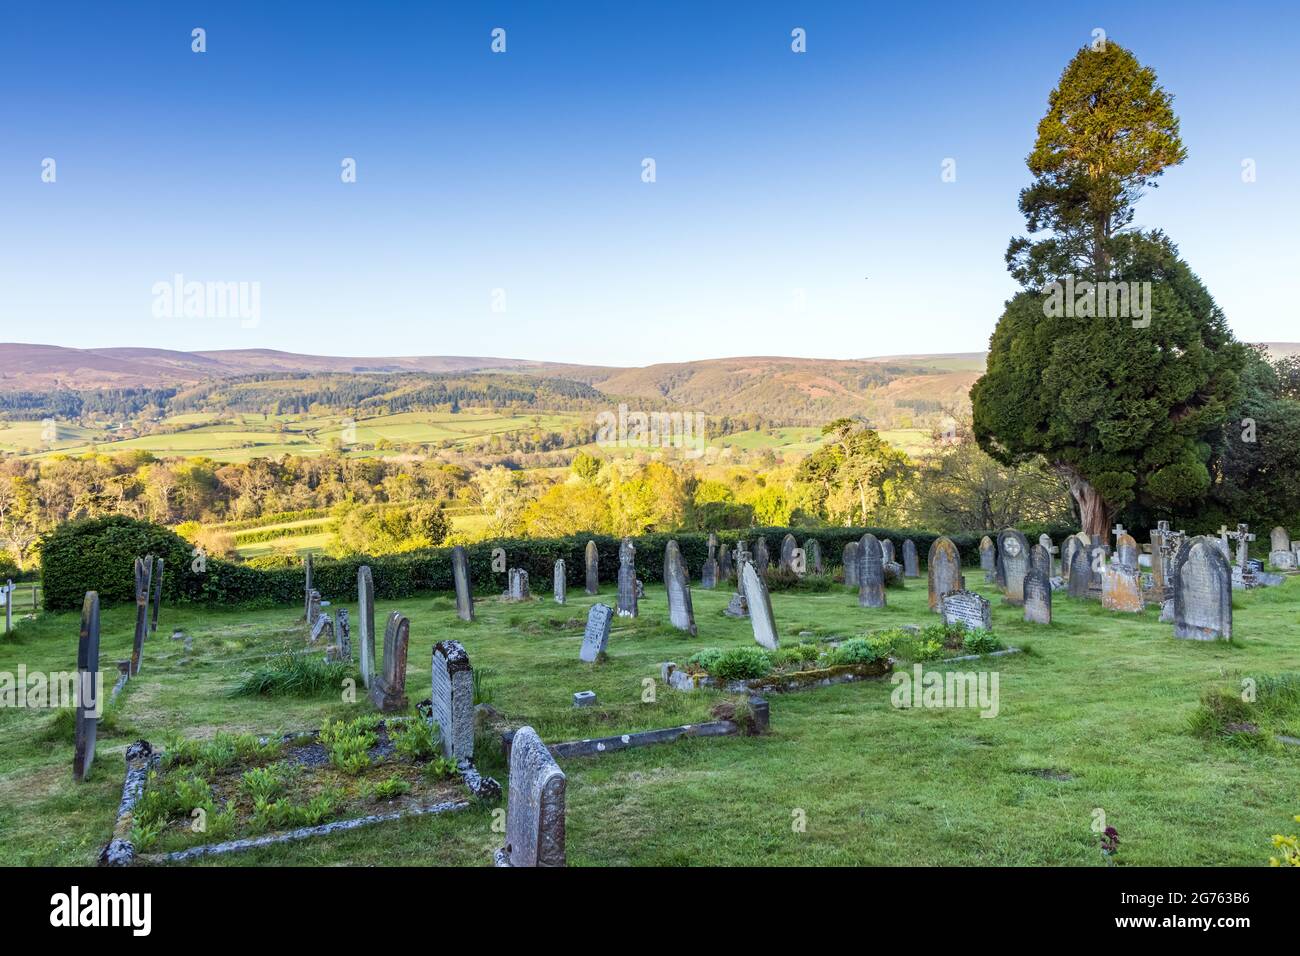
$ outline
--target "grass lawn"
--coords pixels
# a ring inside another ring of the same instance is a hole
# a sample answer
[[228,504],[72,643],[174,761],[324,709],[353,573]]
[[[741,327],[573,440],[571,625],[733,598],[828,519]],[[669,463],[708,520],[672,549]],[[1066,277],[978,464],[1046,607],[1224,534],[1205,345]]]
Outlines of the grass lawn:
[[[949,666],[999,673],[999,714],[990,720],[971,709],[895,709],[887,679],[772,696],[769,737],[701,739],[561,762],[568,777],[568,855],[572,865],[839,865],[843,864],[1104,865],[1091,826],[1097,808],[1120,833],[1119,865],[1266,865],[1274,833],[1293,833],[1300,808],[1300,749],[1202,738],[1188,728],[1204,690],[1300,668],[1300,580],[1292,576],[1282,587],[1238,594],[1233,643],[1176,641],[1155,610],[1129,617],[1056,594],[1056,622],[1050,627],[1027,626],[1016,609],[993,603],[995,634],[1028,653]],[[262,611],[164,607],[159,634],[147,643],[144,666],[102,728],[90,782],[73,784],[71,722],[45,711],[0,709],[0,864],[90,864],[110,834],[122,783],[124,746],[142,736],[158,745],[169,730],[206,738],[219,730],[262,733],[315,729],[324,717],[347,718],[370,710],[337,698],[236,698],[228,692],[265,655],[303,644],[299,606]],[[531,723],[548,742],[705,720],[719,693],[682,694],[659,685],[655,703],[642,703],[642,682],[667,658],[683,663],[698,648],[752,646],[750,624],[722,616],[728,590],[692,592],[701,636],[692,640],[667,626],[665,592],[652,586],[635,622],[616,619],[606,664],[586,665],[577,660],[583,622],[592,598],[573,588],[567,607],[545,600],[519,606],[482,596],[473,625],[458,622],[448,594],[377,604],[379,623],[395,608],[412,619],[407,692],[412,703],[429,695],[429,658],[434,641],[451,635],[464,642],[476,667],[492,670],[493,705],[513,722]],[[486,807],[238,854],[212,863],[488,865],[501,838]],[[860,610],[850,591],[774,593],[773,608],[784,643],[804,630],[826,637],[930,620],[923,579],[888,593],[888,609]],[[0,672],[72,670],[76,654],[77,616],[49,613],[0,641]],[[114,661],[129,654],[132,607],[104,610],[102,658],[110,686]],[[595,689],[600,706],[575,712],[571,693]],[[176,627],[193,636],[192,653],[167,637]],[[791,826],[798,810],[807,818],[804,833]],[[992,597],[978,570],[967,578]],[[614,602],[608,584],[599,599]]]

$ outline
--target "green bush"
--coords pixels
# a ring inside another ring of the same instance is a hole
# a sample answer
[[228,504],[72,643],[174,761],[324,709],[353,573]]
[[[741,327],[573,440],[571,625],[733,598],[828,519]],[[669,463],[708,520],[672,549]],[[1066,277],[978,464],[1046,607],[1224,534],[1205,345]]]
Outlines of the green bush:
[[759,647],[743,647],[732,649],[722,653],[709,673],[718,680],[726,681],[737,680],[749,680],[763,677],[771,672],[773,665],[768,653]]
[[962,642],[963,649],[969,654],[986,654],[999,649],[1000,643],[990,631],[981,628],[968,631],[964,636]]
[[689,657],[686,665],[695,667],[707,673],[712,673],[723,654],[722,650],[718,648],[705,648]]
[[875,663],[888,655],[889,643],[864,637],[855,637],[844,642],[833,652],[832,663],[842,665]]

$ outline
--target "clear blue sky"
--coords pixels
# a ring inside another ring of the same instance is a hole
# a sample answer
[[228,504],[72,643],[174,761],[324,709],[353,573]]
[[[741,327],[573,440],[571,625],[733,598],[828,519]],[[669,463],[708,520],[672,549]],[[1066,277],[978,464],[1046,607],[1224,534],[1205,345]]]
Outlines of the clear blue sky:
[[[1015,204],[1036,124],[1064,65],[1097,27],[1138,54],[1174,95],[1189,156],[1138,208],[1142,224],[1164,227],[1247,340],[1300,340],[1297,158],[1300,154],[1300,14],[1294,4],[849,4],[297,3],[259,2],[6,3],[0,15],[0,339],[83,347],[268,348],[336,354],[471,354],[632,365],[750,353],[836,357],[983,349],[1012,283],[1002,263],[1008,237],[1023,230]],[[190,280],[260,282],[261,322],[153,317],[151,287],[179,272]],[[356,158],[358,183],[340,183],[342,158]],[[206,28],[208,52],[191,53],[191,28]],[[790,52],[792,28],[806,28],[808,53]],[[507,29],[507,53],[490,52],[492,28]],[[44,157],[57,160],[57,183],[40,182]],[[657,182],[641,182],[642,158],[656,160]],[[1242,183],[1242,159],[1256,160],[1257,182]],[[941,181],[941,162],[956,159],[957,182]],[[493,312],[493,289],[505,289],[505,313]]]

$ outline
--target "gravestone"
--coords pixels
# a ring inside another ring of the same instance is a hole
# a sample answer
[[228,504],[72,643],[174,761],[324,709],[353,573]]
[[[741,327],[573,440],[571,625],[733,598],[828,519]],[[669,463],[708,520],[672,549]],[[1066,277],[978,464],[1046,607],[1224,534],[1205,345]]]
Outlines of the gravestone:
[[985,583],[997,583],[997,553],[996,544],[986,535],[981,538],[979,549],[980,567],[984,574]]
[[771,650],[776,650],[779,644],[769,593],[765,582],[755,569],[752,562],[746,562],[742,570],[744,585],[744,598],[747,606],[755,640],[759,645]]
[[882,560],[884,564],[897,564],[894,542],[890,539],[886,538],[884,539],[879,539],[879,543],[882,553]]
[[556,603],[562,605],[566,604],[567,590],[567,581],[565,561],[562,559],[557,559],[554,564],[553,577],[553,596]]
[[565,801],[566,777],[532,726],[523,726],[516,731],[511,741],[508,801],[506,817],[506,844],[496,854],[496,865],[518,867],[563,867],[566,862],[565,839]]
[[360,637],[359,660],[363,683],[366,688],[371,688],[374,683],[376,669],[374,591],[371,569],[367,566],[362,566],[358,569],[357,580]]
[[945,626],[957,623],[969,629],[978,629],[991,630],[991,606],[989,601],[975,592],[964,590],[954,590],[944,595],[941,604],[941,615]]
[[679,549],[673,540],[665,550],[665,561],[664,578],[668,601],[670,623],[679,630],[685,631],[693,637],[698,634],[693,612],[693,606],[688,575]]
[[858,598],[860,607],[878,608],[886,606],[884,587],[884,572],[883,555],[880,543],[874,536],[868,533],[863,536],[859,543],[858,572],[859,588]]
[[717,556],[719,542],[716,533],[710,532],[708,540],[708,555],[703,565],[701,573],[701,587],[705,589],[712,589],[717,586],[719,575],[719,566]]
[[610,635],[613,609],[602,603],[596,603],[589,610],[580,651],[580,660],[589,663],[594,663],[605,653]]
[[160,557],[155,560],[153,575],[153,598],[150,631],[156,634],[162,598],[163,578],[165,561]]
[[1017,606],[1023,604],[1023,579],[1029,568],[1029,550],[1026,538],[1021,532],[1015,529],[1005,529],[998,535],[998,555],[997,572],[998,582],[1005,592],[1007,603]]
[[1247,566],[1249,559],[1249,542],[1254,541],[1256,536],[1249,532],[1249,526],[1244,523],[1238,523],[1236,532],[1228,536],[1235,539],[1237,543],[1236,558],[1236,566],[1243,568]]
[[744,567],[752,562],[752,557],[748,551],[740,550],[744,542],[739,542],[735,555],[735,566],[737,570],[736,583],[736,590],[723,614],[728,616],[738,618],[748,617],[748,606],[745,599],[744,588],[745,577],[744,572]]
[[794,564],[795,552],[798,546],[797,541],[792,533],[787,533],[782,540],[780,548],[778,570],[786,574],[794,572]]
[[352,662],[352,650],[350,630],[349,611],[345,608],[340,608],[336,611],[335,636],[338,648],[339,659],[346,662]]
[[1053,556],[1057,553],[1057,549],[1054,545],[1051,538],[1048,534],[1044,533],[1040,535],[1038,542],[1039,546],[1043,547],[1048,556],[1048,560],[1047,577],[1050,579],[1053,575],[1054,568],[1053,563]]
[[1073,558],[1075,551],[1083,548],[1083,544],[1077,535],[1070,535],[1063,543],[1061,547],[1061,576],[1068,582],[1073,564]]
[[805,540],[803,547],[805,555],[806,569],[809,574],[820,575],[825,574],[825,567],[822,549],[819,541],[813,537]]
[[313,591],[313,563],[312,552],[307,552],[303,560],[305,579],[304,604],[304,618],[310,628],[314,622],[311,613],[311,598]]
[[721,549],[719,559],[719,581],[731,581],[735,572],[730,551],[724,547]]
[[599,585],[599,553],[594,540],[589,540],[586,545],[584,554],[585,566],[585,590],[587,594],[594,595],[598,593]]
[[457,617],[463,621],[470,622],[475,619],[472,592],[472,583],[467,555],[463,546],[458,545],[453,547],[451,556]]
[[318,621],[320,617],[321,596],[318,590],[312,590],[308,596],[308,609],[306,619],[309,633],[314,632]]
[[1049,581],[1052,576],[1052,558],[1049,550],[1040,543],[1031,548],[1030,555],[1029,570],[1038,571]]
[[1197,537],[1179,551],[1174,563],[1174,637],[1201,640],[1230,639],[1232,635],[1232,604],[1231,569],[1216,541],[1206,537]]
[[472,760],[475,729],[475,717],[472,667],[467,652],[457,640],[446,640],[435,644],[432,652],[431,685],[432,716],[439,726],[444,756],[454,760]]
[[857,588],[859,584],[859,558],[860,546],[858,542],[850,542],[844,546],[843,553],[844,582],[846,586]]
[[1153,578],[1153,588],[1158,592],[1166,588],[1166,568],[1164,538],[1171,528],[1168,521],[1162,520],[1158,522],[1157,528],[1150,531],[1151,571]]
[[1126,533],[1122,533],[1117,536],[1116,543],[1116,561],[1121,567],[1135,571],[1139,568],[1137,542],[1132,536]]
[[333,638],[333,625],[328,615],[323,613],[318,613],[315,622],[310,631],[309,636],[309,642],[315,644],[323,637],[332,642]]
[[406,668],[409,640],[409,620],[399,612],[390,613],[385,629],[383,667],[382,673],[377,675],[370,689],[370,700],[381,712],[388,713],[405,712],[408,708],[408,701],[405,694]]
[[1288,530],[1281,527],[1275,527],[1270,534],[1270,548],[1269,563],[1278,568],[1285,569],[1295,569],[1297,565],[1295,551],[1292,547]]
[[1091,570],[1088,558],[1084,547],[1081,544],[1069,551],[1070,563],[1068,571],[1068,593],[1071,598],[1088,599],[1091,579]]
[[630,538],[624,538],[620,546],[620,562],[618,578],[616,610],[619,616],[638,617],[638,600],[635,564],[635,547]]
[[1044,624],[1051,624],[1052,616],[1052,588],[1049,576],[1037,568],[1033,568],[1026,574],[1024,582],[1024,620],[1031,623]]
[[752,562],[760,576],[765,578],[769,568],[769,555],[768,546],[765,537],[760,536],[751,551],[752,558]]
[[905,540],[902,547],[903,567],[903,571],[904,577],[911,578],[919,578],[919,562],[918,555],[915,543],[910,538]]
[[136,616],[133,647],[131,661],[131,676],[138,675],[142,664],[143,648],[148,628],[148,611],[151,592],[151,580],[153,565],[152,556],[144,559],[137,558],[135,562],[135,582]]
[[81,782],[86,780],[94,760],[98,719],[101,712],[102,681],[99,669],[99,654],[100,632],[98,593],[91,591],[84,594],[77,658],[76,712],[75,718],[74,780]]
[[1144,606],[1137,569],[1125,567],[1122,563],[1116,562],[1104,572],[1102,588],[1102,606],[1108,610],[1131,613],[1142,613]]
[[531,600],[531,593],[529,583],[529,578],[527,570],[522,568],[511,568],[508,572],[508,586],[507,599],[514,602],[521,602]]
[[941,599],[947,593],[962,589],[962,579],[960,554],[954,543],[945,536],[940,536],[932,544],[928,554],[928,598],[930,610],[937,612],[941,612]]

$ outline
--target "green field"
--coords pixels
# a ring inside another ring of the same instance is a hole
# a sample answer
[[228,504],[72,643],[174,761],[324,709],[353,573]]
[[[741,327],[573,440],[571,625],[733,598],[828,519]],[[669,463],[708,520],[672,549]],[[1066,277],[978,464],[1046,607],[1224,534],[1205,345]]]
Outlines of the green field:
[[[573,865],[1104,865],[1092,824],[1099,810],[1122,837],[1117,865],[1266,865],[1272,834],[1293,832],[1300,807],[1300,749],[1197,736],[1188,725],[1206,689],[1300,669],[1300,580],[1293,576],[1282,587],[1238,594],[1233,643],[1176,641],[1154,610],[1128,617],[1058,594],[1053,626],[1025,625],[1018,610],[994,601],[994,630],[1003,643],[1026,649],[1021,655],[929,668],[998,672],[1001,692],[997,717],[983,719],[974,708],[897,709],[885,679],[771,696],[771,735],[694,740],[561,762],[568,777],[568,857]],[[109,836],[122,784],[122,748],[142,736],[158,744],[169,730],[207,739],[219,730],[271,733],[314,729],[327,716],[342,718],[369,712],[368,704],[342,704],[334,694],[315,699],[230,697],[228,692],[265,655],[304,644],[300,606],[259,611],[165,607],[159,633],[146,646],[145,665],[104,729],[90,782],[72,783],[70,723],[43,710],[0,711],[0,863],[88,865]],[[700,638],[691,639],[667,626],[664,591],[652,585],[635,621],[616,619],[607,663],[586,666],[577,657],[586,610],[593,599],[572,588],[567,607],[543,599],[523,606],[480,597],[475,624],[459,623],[447,594],[377,604],[378,620],[397,609],[412,619],[407,692],[412,703],[428,695],[431,644],[452,635],[465,644],[476,667],[491,669],[492,704],[514,724],[532,723],[548,742],[702,721],[722,695],[707,690],[686,695],[658,685],[654,703],[642,702],[643,678],[657,678],[659,661],[684,660],[700,647],[752,647],[750,624],[722,616],[728,592],[693,591]],[[487,807],[442,817],[414,819],[224,858],[227,864],[488,865],[500,840]],[[863,610],[849,591],[774,593],[772,600],[783,644],[805,631],[824,638],[930,620],[923,580],[888,592],[888,609]],[[0,643],[0,671],[71,669],[75,663],[77,616],[49,613]],[[104,610],[104,664],[129,653],[131,607]],[[574,711],[570,695],[585,688],[597,691],[599,707]],[[191,654],[166,636],[179,627],[194,638]],[[502,581],[482,582],[484,592],[498,592]]]

